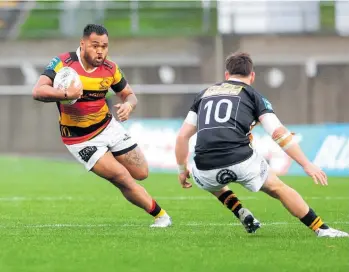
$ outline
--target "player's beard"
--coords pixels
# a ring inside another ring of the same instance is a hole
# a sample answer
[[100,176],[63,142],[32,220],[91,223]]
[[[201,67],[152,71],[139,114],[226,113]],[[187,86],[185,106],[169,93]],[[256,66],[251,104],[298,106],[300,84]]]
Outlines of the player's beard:
[[104,62],[106,58],[107,57],[105,57],[100,60],[96,58],[93,59],[87,52],[85,52],[84,57],[86,61],[89,64],[94,67],[98,67],[102,65]]

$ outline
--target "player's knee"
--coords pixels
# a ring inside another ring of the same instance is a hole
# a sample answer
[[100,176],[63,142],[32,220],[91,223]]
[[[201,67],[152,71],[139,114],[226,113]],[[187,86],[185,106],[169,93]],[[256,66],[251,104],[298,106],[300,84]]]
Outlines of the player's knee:
[[278,199],[282,198],[282,197],[286,192],[287,194],[287,191],[289,187],[285,184],[281,182],[277,184],[270,189],[271,193],[271,196]]
[[271,180],[266,182],[265,186],[262,187],[262,190],[269,195],[274,198],[279,199],[281,198],[283,194],[287,192],[287,187],[289,187],[285,184],[275,175],[275,177]]
[[139,180],[137,181],[145,180],[147,177],[148,179],[149,171],[148,167],[142,167],[137,170],[137,172],[132,175],[134,179]]

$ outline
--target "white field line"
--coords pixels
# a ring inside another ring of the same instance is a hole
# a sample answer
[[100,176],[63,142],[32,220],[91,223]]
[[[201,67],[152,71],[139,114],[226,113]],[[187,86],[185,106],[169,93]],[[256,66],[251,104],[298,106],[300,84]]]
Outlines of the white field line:
[[[81,197],[65,196],[52,197],[48,196],[37,197],[15,196],[9,196],[5,197],[0,197],[0,202],[10,202],[33,201],[95,201],[106,200],[106,198]],[[216,199],[212,196],[155,196],[154,199],[159,200],[172,200],[176,201],[201,200],[212,200]],[[332,197],[328,196],[322,197],[324,196],[305,196],[304,199],[307,200],[349,200],[349,196],[334,196]],[[266,200],[257,197],[251,196],[246,196],[238,198],[241,200]],[[119,198],[119,195],[114,197],[108,197],[107,200],[114,200]]]
[[[22,224],[10,225],[0,225],[0,229],[18,229],[27,228],[31,229],[42,228],[54,229],[71,228],[103,228],[110,227],[123,228],[136,227],[134,228],[143,227],[148,227],[148,224],[130,224],[124,223],[126,224],[31,224],[27,224],[20,225]],[[242,226],[241,223],[216,223],[194,222],[190,222],[188,223],[174,223],[174,226],[197,227],[221,227]],[[298,222],[270,222],[266,223],[262,223],[262,227],[267,226],[274,226],[297,225],[302,225]],[[339,224],[344,225],[349,225],[349,221],[343,221],[339,222],[325,222],[331,225],[337,225]]]

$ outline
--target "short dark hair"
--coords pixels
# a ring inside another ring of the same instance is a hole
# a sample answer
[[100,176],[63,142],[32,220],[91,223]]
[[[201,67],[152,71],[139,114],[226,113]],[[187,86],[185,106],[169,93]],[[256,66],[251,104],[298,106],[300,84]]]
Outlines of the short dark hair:
[[231,75],[240,75],[245,77],[250,75],[253,70],[253,63],[251,58],[249,54],[247,53],[241,52],[237,52],[228,56],[225,62],[226,71]]
[[108,32],[106,28],[104,26],[96,24],[89,24],[87,25],[86,25],[83,31],[83,37],[89,37],[92,33],[96,33],[98,35],[102,35],[106,34],[108,37]]

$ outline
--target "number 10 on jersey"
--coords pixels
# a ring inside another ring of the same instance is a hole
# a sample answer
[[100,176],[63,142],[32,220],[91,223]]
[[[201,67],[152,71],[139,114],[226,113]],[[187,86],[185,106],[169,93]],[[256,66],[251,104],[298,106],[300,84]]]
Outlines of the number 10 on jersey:
[[240,100],[240,97],[236,96],[217,96],[215,97],[207,97],[202,100],[202,104],[199,111],[199,124],[198,131],[203,129],[226,128],[236,128],[236,122],[237,112]]

